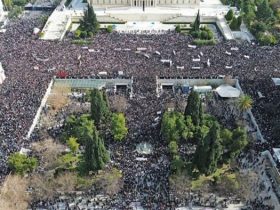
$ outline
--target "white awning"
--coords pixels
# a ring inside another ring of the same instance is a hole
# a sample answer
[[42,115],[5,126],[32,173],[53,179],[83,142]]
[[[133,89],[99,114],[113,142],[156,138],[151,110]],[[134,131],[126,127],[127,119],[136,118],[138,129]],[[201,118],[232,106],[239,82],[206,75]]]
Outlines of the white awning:
[[238,90],[238,89],[226,84],[222,85],[220,85],[215,91],[217,92],[220,97],[227,98],[236,98],[240,96],[240,90]]
[[272,78],[273,81],[276,86],[279,86],[280,84],[280,78]]

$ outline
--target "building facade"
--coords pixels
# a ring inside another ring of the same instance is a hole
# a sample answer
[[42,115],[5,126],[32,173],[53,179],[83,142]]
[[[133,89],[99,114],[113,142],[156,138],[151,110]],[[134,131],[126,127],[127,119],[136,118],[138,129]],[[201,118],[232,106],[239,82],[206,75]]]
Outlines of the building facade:
[[91,6],[92,4],[95,8],[100,7],[147,7],[157,7],[166,6],[175,7],[179,7],[186,6],[184,7],[199,5],[200,1],[201,0],[90,0]]

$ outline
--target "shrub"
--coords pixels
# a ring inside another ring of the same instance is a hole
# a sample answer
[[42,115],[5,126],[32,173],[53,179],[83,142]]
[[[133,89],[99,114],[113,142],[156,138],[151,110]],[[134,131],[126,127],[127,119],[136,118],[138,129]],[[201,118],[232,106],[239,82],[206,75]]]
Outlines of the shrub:
[[173,160],[172,160],[170,164],[171,170],[172,171],[178,173],[180,173],[183,169],[185,165],[184,161],[181,159],[179,155],[176,155]]
[[171,141],[168,146],[169,150],[169,152],[173,155],[177,154],[178,152],[178,146],[176,141]]
[[22,8],[19,6],[14,6],[10,12],[9,11],[8,16],[10,19],[14,19],[18,17],[22,12]]
[[242,16],[238,16],[237,20],[238,24],[238,27],[239,29],[242,23]]
[[260,33],[257,35],[259,43],[262,45],[275,45],[277,43],[277,39],[276,38],[273,34],[265,32],[266,33]]
[[112,33],[113,29],[112,25],[108,25],[106,29],[108,33]]
[[181,32],[181,28],[180,25],[176,25],[175,30],[178,34],[179,33]]
[[199,38],[200,37],[200,33],[197,31],[192,31],[191,34],[193,38]]
[[26,5],[27,1],[25,0],[13,0],[13,5],[20,6],[21,7]]
[[92,38],[94,34],[92,33],[94,32],[88,32],[88,37]]
[[70,149],[73,153],[77,152],[77,151],[79,148],[79,143],[77,143],[77,138],[71,137],[67,140],[67,144]]
[[231,30],[235,31],[239,29],[238,25],[238,21],[236,17],[233,17],[233,18],[229,26],[230,26]]
[[207,32],[208,36],[208,40],[210,40],[214,38],[213,32],[210,30],[208,31]]
[[119,141],[124,139],[128,132],[128,130],[126,126],[125,117],[122,113],[118,113],[120,114],[113,114],[112,119],[112,132],[114,139]]
[[22,175],[26,173],[27,172],[31,172],[37,167],[38,163],[37,159],[32,157],[28,157],[25,155],[17,152],[12,154],[11,154],[8,159],[8,164],[12,171],[18,174]]
[[208,38],[208,33],[205,31],[201,31],[200,34],[200,39],[207,40]]
[[225,18],[227,21],[231,21],[233,19],[234,15],[234,14],[232,9],[231,8],[225,16]]
[[82,38],[86,38],[88,34],[87,35],[87,31],[81,31],[80,36]]
[[74,34],[74,37],[78,39],[78,37],[79,39],[81,35],[81,31],[78,29],[77,29]]
[[268,30],[269,30],[269,29],[268,25],[261,21],[256,21],[251,27],[251,29],[252,33],[256,35],[257,34],[260,32],[264,32]]

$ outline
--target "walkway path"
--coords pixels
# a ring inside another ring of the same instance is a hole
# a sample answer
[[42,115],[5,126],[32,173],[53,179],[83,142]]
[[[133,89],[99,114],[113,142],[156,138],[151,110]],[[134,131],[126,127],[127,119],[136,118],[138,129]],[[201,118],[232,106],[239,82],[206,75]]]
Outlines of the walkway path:
[[43,34],[41,38],[47,40],[61,40],[65,34],[68,27],[70,26],[71,22],[71,12],[70,14],[69,10],[65,10],[61,11],[56,9],[54,11],[49,18],[42,31]]

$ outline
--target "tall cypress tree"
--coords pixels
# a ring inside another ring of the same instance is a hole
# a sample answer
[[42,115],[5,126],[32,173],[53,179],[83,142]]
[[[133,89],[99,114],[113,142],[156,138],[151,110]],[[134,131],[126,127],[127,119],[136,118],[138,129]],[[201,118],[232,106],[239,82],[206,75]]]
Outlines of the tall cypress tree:
[[202,173],[204,173],[206,171],[207,157],[208,159],[207,152],[209,150],[208,146],[210,145],[205,144],[203,135],[200,129],[197,131],[196,137],[197,135],[198,141],[199,141],[197,146],[196,149],[194,157],[194,163],[199,171]]
[[203,135],[200,130],[199,133],[199,142],[196,149],[194,163],[200,172],[205,174],[208,175],[216,171],[218,161],[219,161],[222,154],[222,150],[223,150],[221,142],[220,133],[220,128],[217,122],[213,122],[213,123],[209,131],[205,137],[203,137]]
[[273,11],[270,7],[268,1],[269,0],[263,0],[261,4],[258,7],[257,14],[256,12],[257,16],[257,17],[259,20],[266,21],[272,18],[273,16]]
[[205,144],[208,145],[209,150],[206,152],[207,156],[206,169],[205,173],[208,175],[214,172],[217,168],[217,164],[222,154],[222,147],[220,135],[220,127],[217,122],[214,122],[210,129],[208,134],[205,139]]
[[203,124],[203,113],[202,102],[200,99],[199,106],[199,125],[202,126]]
[[106,116],[109,112],[109,110],[108,106],[104,100],[103,98],[103,94],[99,90],[95,89],[93,89],[90,96],[91,100],[91,116],[94,121],[95,124],[98,128],[101,122]]
[[200,114],[200,110],[202,111],[202,108],[200,109],[200,100],[198,92],[192,91],[189,96],[187,101],[187,105],[185,109],[185,114],[184,112],[185,118],[189,115],[190,116],[191,116],[193,124],[196,126],[198,126],[200,123],[200,118],[201,118]]
[[193,30],[197,32],[199,31],[200,27],[200,12],[199,9],[195,20],[193,26]]
[[108,161],[109,160],[109,156],[108,152],[105,147],[103,140],[101,139],[95,126],[92,123],[92,129],[88,129],[88,131],[84,134],[83,139],[85,143],[85,150],[83,156],[83,167],[82,169],[84,173],[88,173],[90,171],[94,171],[102,169]]
[[88,6],[86,10],[84,12],[84,16],[82,20],[80,22],[80,27],[82,31],[85,31],[94,33],[94,34],[98,32],[99,28],[99,24],[97,20],[97,18],[92,6],[89,3]]
[[108,161],[109,159],[109,155],[105,147],[103,140],[99,135],[97,130],[96,129],[93,135],[93,138],[95,142],[94,151],[95,158],[96,164],[96,170],[102,169]]

